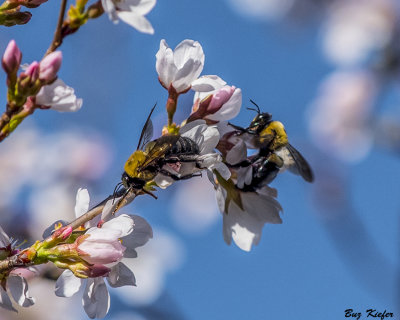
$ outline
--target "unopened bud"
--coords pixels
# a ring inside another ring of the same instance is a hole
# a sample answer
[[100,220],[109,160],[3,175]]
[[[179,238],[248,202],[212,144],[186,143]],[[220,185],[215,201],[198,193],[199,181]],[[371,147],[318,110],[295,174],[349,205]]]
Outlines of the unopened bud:
[[2,66],[6,73],[9,74],[16,74],[20,65],[22,57],[22,54],[14,40],[11,40],[8,45],[3,55],[2,62]]
[[51,53],[44,58],[40,63],[40,65],[39,78],[49,83],[56,79],[58,70],[59,70],[61,65],[62,59],[62,55],[61,51],[57,51]]
[[35,8],[48,1],[49,0],[27,0],[22,3],[21,4],[26,7],[31,8]]
[[102,7],[101,1],[99,1],[89,6],[89,7],[87,11],[89,19],[94,19],[102,15],[104,12],[103,5]]
[[31,18],[32,14],[29,12],[22,12],[13,10],[12,12],[6,12],[0,13],[0,24],[6,26],[10,26],[26,24]]

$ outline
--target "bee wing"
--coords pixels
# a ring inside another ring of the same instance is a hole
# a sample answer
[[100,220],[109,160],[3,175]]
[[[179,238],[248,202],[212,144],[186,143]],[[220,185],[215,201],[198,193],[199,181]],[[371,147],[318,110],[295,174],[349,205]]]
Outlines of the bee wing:
[[150,141],[153,135],[153,125],[151,120],[151,116],[156,106],[156,103],[151,110],[151,111],[142,130],[139,140],[138,144],[137,149],[143,150],[144,146]]
[[146,148],[147,158],[146,160],[141,167],[144,168],[152,164],[158,160],[163,156],[175,145],[179,138],[179,136],[177,135],[165,135],[154,141],[150,142]]
[[312,170],[309,164],[308,163],[298,150],[288,143],[286,146],[287,150],[288,150],[290,155],[293,159],[295,167],[298,170],[294,170],[297,174],[301,175],[304,180],[308,182],[313,182],[314,178],[314,175]]

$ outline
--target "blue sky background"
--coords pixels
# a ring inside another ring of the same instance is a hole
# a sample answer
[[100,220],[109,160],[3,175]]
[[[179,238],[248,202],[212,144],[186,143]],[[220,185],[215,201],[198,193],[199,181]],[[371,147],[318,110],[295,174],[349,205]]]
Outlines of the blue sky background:
[[[248,100],[253,99],[265,110],[284,123],[293,145],[300,149],[315,169],[317,182],[313,186],[288,173],[279,176],[272,184],[279,192],[278,198],[284,210],[282,225],[265,225],[260,244],[249,253],[224,243],[222,235],[222,219],[202,233],[193,235],[176,228],[166,205],[179,186],[175,185],[165,191],[158,192],[159,200],[143,197],[128,207],[128,211],[141,213],[151,224],[174,233],[185,245],[186,261],[178,271],[168,276],[165,293],[155,307],[177,310],[175,317],[192,320],[209,319],[344,319],[344,310],[350,308],[358,312],[370,308],[392,312],[398,317],[398,282],[399,224],[399,198],[400,164],[396,155],[376,149],[361,163],[350,166],[324,158],[311,144],[306,125],[306,110],[315,95],[320,81],[333,68],[324,61],[318,41],[318,21],[309,21],[303,25],[289,25],[257,21],[237,15],[226,1],[159,1],[148,17],[156,31],[153,36],[141,34],[123,23],[114,26],[106,16],[90,22],[75,34],[67,38],[63,46],[63,67],[58,75],[84,99],[84,107],[78,113],[66,114],[40,110],[24,126],[33,120],[43,131],[54,132],[61,129],[72,130],[86,128],[100,132],[110,143],[114,162],[101,180],[89,188],[95,201],[111,193],[123,170],[123,164],[136,147],[142,126],[152,105],[159,102],[154,117],[160,131],[167,92],[159,85],[155,68],[155,56],[162,38],[173,48],[186,37],[201,42],[206,57],[203,74],[217,74],[229,83],[242,89],[244,106],[249,106]],[[2,29],[0,36],[0,48],[2,52],[10,39],[15,39],[23,52],[23,62],[39,60],[51,41],[58,11],[58,1],[51,1],[32,11],[33,17],[29,25]],[[321,192],[335,192],[318,184],[318,172],[331,172],[332,178],[343,177],[344,187],[336,193],[348,198],[348,207],[332,207],[328,210],[315,205],[315,186]],[[180,119],[189,114],[193,96],[188,94],[180,98]],[[126,306],[113,295],[110,317],[117,316]],[[243,108],[235,123],[245,125],[253,118],[253,113]],[[1,100],[4,106],[5,87]]]

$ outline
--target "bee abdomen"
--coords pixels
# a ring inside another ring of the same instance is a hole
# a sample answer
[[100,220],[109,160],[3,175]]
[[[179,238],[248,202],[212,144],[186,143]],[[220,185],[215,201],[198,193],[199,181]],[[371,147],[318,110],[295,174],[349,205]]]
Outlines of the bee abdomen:
[[175,144],[169,151],[166,155],[175,155],[184,154],[188,155],[199,154],[199,148],[197,144],[192,140],[190,138],[184,137],[181,136]]

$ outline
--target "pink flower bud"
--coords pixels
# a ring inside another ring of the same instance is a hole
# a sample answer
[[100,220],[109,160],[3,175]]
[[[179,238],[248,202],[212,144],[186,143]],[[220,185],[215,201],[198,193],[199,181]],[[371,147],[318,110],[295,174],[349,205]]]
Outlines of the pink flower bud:
[[8,45],[4,53],[2,60],[2,65],[7,74],[14,73],[16,73],[20,65],[22,57],[22,54],[14,40],[11,40]]
[[60,68],[62,60],[62,55],[61,51],[57,51],[51,53],[44,58],[40,63],[40,69],[39,78],[47,82],[52,82],[57,77],[57,73]]
[[68,238],[71,234],[73,230],[72,227],[61,227],[54,232],[52,236],[53,239],[59,239],[64,240]]
[[209,114],[212,114],[218,111],[232,96],[236,89],[233,85],[232,87],[228,86],[224,86],[215,93],[213,95],[210,103],[207,109]]
[[99,264],[95,264],[89,267],[89,272],[87,273],[88,277],[92,278],[99,277],[103,277],[108,276],[109,272],[110,274],[111,269],[103,265]]
[[[30,78],[30,82],[33,83],[39,78],[39,63],[35,61],[33,62],[32,62],[24,72],[23,74],[28,77]],[[22,77],[22,74],[21,75]]]

